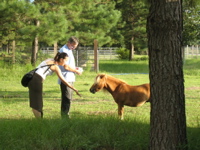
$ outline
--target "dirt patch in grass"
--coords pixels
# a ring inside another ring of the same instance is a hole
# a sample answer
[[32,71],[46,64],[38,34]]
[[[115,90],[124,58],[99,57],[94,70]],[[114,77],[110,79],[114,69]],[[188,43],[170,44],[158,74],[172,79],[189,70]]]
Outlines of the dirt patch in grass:
[[186,88],[186,90],[200,90],[200,87],[188,87],[190,88]]

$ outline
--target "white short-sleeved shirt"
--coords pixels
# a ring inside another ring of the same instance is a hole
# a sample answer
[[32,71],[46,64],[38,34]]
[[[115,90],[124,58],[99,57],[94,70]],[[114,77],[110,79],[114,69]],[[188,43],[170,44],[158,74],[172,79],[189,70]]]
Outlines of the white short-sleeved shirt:
[[[60,52],[64,52],[68,54],[69,59],[66,63],[66,65],[69,65],[70,67],[75,69],[75,61],[74,56],[72,50],[71,50],[66,46],[68,45],[64,45],[59,51]],[[63,66],[59,66],[63,75],[67,82],[75,82],[75,73],[67,70],[66,69],[65,70]],[[60,85],[61,80],[60,82],[60,78],[58,82]]]
[[[47,62],[51,60],[54,60],[52,59],[48,59],[40,63],[37,67],[38,68],[35,73],[36,73],[41,76],[45,81],[46,77],[46,76],[54,74],[53,73],[53,71],[48,67],[50,66],[45,66],[46,65],[47,65],[46,61]],[[46,67],[40,67],[43,66],[44,66]]]

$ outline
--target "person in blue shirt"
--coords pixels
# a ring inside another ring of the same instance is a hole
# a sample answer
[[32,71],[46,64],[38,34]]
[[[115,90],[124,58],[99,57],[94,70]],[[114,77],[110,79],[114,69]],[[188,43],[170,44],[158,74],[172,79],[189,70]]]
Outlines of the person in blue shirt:
[[[82,73],[82,72],[76,69],[75,61],[73,53],[73,50],[78,46],[79,42],[78,38],[77,38],[73,36],[69,38],[67,43],[64,46],[60,48],[59,52],[62,53],[62,52],[67,53],[69,58],[67,62],[66,62],[64,66],[60,66],[61,71],[64,77],[68,83],[69,83],[72,87],[75,81],[75,74],[81,75]],[[59,79],[59,81],[61,92],[61,116],[69,118],[69,114],[71,103],[73,92],[73,90],[67,86]]]

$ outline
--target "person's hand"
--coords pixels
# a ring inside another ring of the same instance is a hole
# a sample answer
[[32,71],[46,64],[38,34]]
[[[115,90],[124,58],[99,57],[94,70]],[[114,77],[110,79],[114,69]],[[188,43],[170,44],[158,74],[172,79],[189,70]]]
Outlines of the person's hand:
[[82,97],[80,93],[79,94],[78,90],[75,90],[76,94],[81,97]]
[[83,74],[82,73],[82,72],[78,70],[77,69],[75,73],[79,75]]
[[79,67],[76,67],[75,69],[75,73],[79,75],[81,75],[83,71],[83,68]]

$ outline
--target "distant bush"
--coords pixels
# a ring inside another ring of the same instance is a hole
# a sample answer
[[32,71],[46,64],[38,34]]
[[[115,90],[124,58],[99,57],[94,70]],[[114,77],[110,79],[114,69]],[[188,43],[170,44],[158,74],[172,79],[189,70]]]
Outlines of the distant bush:
[[[125,48],[120,48],[116,50],[116,52],[118,56],[118,58],[123,60],[124,59],[129,59],[129,50]],[[133,58],[134,61],[141,61],[148,60],[148,56],[146,55],[137,55],[137,58],[136,56],[135,58],[136,55],[134,55]]]
[[134,55],[134,59],[132,60],[137,61],[148,61],[149,60],[148,55]]
[[117,49],[116,53],[118,54],[118,58],[121,59],[128,59],[129,57],[129,50],[125,48],[121,48]]

